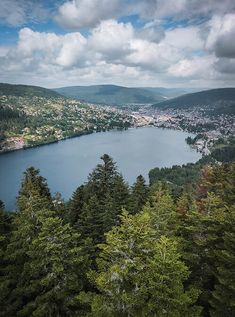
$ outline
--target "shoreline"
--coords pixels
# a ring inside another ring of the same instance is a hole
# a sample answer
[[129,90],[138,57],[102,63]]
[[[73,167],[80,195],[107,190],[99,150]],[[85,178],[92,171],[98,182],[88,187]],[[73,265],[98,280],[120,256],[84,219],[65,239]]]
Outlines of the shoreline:
[[[59,143],[61,141],[66,141],[64,140],[80,137],[87,135],[89,135],[95,133],[105,132],[119,130],[121,131],[130,129],[131,127],[129,128],[115,128],[103,131],[90,130],[86,131],[85,130],[80,133],[76,135],[73,135],[56,140],[45,142],[33,145],[26,145],[21,148],[14,148],[1,151],[0,149],[0,155],[8,154],[12,152],[28,150],[31,149],[48,145],[50,145],[55,143]],[[135,128],[137,127],[132,127]]]

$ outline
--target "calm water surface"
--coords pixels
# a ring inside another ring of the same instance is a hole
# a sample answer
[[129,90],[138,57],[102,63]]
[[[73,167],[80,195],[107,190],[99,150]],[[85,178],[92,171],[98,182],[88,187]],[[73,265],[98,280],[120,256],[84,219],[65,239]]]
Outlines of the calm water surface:
[[196,161],[201,157],[200,154],[193,150],[186,144],[185,139],[189,134],[184,132],[173,130],[145,127],[147,128],[130,129],[126,131],[114,131],[98,133],[61,141],[57,143],[40,147],[12,152],[0,155],[0,199],[3,200],[8,209],[14,209],[15,199],[19,188],[23,173],[27,167],[32,166],[40,169],[41,173],[47,180],[52,193],[61,192],[64,198],[68,199],[77,186],[86,181],[88,175],[92,170],[100,161],[100,156],[105,153],[111,155],[116,162],[125,179],[131,184],[135,181],[136,177],[141,173],[148,181],[148,173],[151,168],[158,167],[169,167],[175,164],[182,164]]

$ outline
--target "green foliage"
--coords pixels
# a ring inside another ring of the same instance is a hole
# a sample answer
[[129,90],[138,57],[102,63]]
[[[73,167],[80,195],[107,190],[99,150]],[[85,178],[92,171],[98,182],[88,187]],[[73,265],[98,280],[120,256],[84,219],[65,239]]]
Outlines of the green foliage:
[[30,205],[32,199],[33,201],[34,197],[39,196],[45,201],[45,206],[49,208],[51,207],[52,203],[51,195],[48,186],[46,182],[46,179],[39,175],[39,170],[34,168],[35,167],[29,167],[24,173],[24,177],[21,186],[17,199],[19,210],[24,210],[28,204]]
[[133,216],[124,213],[121,218],[122,222],[121,226],[113,229],[106,236],[106,244],[101,245],[101,253],[98,259],[98,273],[94,274],[94,281],[101,294],[95,294],[92,303],[92,316],[190,316],[199,316],[199,310],[191,305],[197,296],[194,291],[188,292],[184,291],[183,281],[187,279],[188,274],[188,270],[181,260],[177,248],[176,242],[164,236],[158,238],[154,229],[152,228],[150,215],[146,212]]
[[235,88],[221,88],[217,89],[207,90],[189,94],[187,94],[161,102],[157,104],[153,105],[153,107],[162,108],[160,109],[174,108],[176,109],[181,108],[185,109],[195,107],[204,107],[204,112],[210,113],[214,115],[227,114],[234,114],[235,94]]
[[168,188],[165,188],[164,184],[159,184],[157,190],[150,194],[149,202],[145,205],[144,211],[149,213],[151,216],[152,226],[156,229],[156,233],[158,236],[165,235],[174,235],[174,233],[176,222],[176,208],[172,197],[169,192]]
[[20,97],[31,97],[35,96],[42,97],[60,97],[60,94],[52,90],[40,87],[35,86],[23,85],[14,85],[10,84],[0,83],[0,93],[1,97],[3,95],[5,96],[12,95]]
[[17,313],[21,316],[70,316],[75,315],[76,310],[80,308],[79,302],[76,298],[83,287],[83,279],[85,268],[87,264],[82,254],[81,248],[79,245],[79,234],[73,232],[69,225],[63,225],[62,220],[57,217],[45,217],[44,213],[38,217],[41,224],[40,233],[33,239],[28,251],[29,261],[25,269],[27,273],[27,278],[28,282],[25,286],[24,296],[28,296],[31,300]]
[[65,96],[79,99],[85,101],[99,104],[112,105],[140,104],[152,103],[163,100],[161,94],[156,91],[152,91],[142,88],[131,88],[112,85],[95,85],[93,86],[79,86],[65,87],[54,89],[59,93]]
[[84,238],[88,237],[93,239],[95,245],[102,242],[104,238],[104,233],[110,230],[113,226],[118,224],[119,220],[119,215],[123,207],[126,207],[129,202],[129,192],[127,184],[124,182],[123,178],[117,171],[116,166],[112,159],[105,153],[101,158],[103,160],[103,164],[98,164],[97,166],[89,176],[88,181],[86,185],[77,189],[70,203],[70,213],[72,217],[71,221]]
[[45,144],[55,142],[62,139],[79,136],[96,132],[109,130],[114,128],[125,129],[129,127],[132,123],[132,117],[127,114],[107,107],[100,109],[94,106],[83,104],[81,102],[67,98],[51,90],[40,87],[19,85],[0,84],[0,151],[6,151]]
[[148,196],[148,187],[146,184],[145,180],[142,175],[139,175],[136,180],[131,189],[130,204],[129,210],[134,214],[140,212],[143,208],[143,207],[147,200]]
[[[172,194],[172,186],[166,182],[156,182],[149,189],[140,175],[130,190],[115,166],[111,157],[105,154],[101,161],[89,176],[88,182],[77,188],[67,206],[59,193],[52,198],[45,179],[39,174],[39,170],[29,167],[24,174],[18,198],[18,211],[13,215],[7,214],[0,200],[0,316],[5,317],[11,316],[38,317],[50,316],[141,317],[200,317],[233,317],[235,309],[234,294],[235,238],[234,186],[235,172],[234,163],[203,167],[199,169],[200,179],[193,187],[183,186],[177,197]],[[177,173],[173,176],[177,179]]]
[[222,316],[229,317],[235,316],[235,287],[234,289],[235,281],[235,217],[235,212],[234,207],[227,216],[225,223],[225,230],[223,236],[223,240],[222,245],[218,247],[215,251],[216,262],[215,277],[216,278],[215,283],[214,291],[212,293],[212,299],[209,301],[212,307],[211,312],[211,317],[218,317]]
[[224,146],[224,147],[213,150],[211,154],[213,158],[215,158],[217,161],[225,163],[231,162],[235,160],[235,146]]

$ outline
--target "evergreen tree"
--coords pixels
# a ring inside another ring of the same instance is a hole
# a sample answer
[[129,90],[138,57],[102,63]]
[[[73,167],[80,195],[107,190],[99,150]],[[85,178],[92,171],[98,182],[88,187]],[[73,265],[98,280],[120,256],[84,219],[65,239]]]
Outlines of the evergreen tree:
[[40,230],[40,225],[37,214],[41,211],[46,213],[48,211],[43,207],[45,200],[39,197],[33,197],[35,198],[28,201],[26,209],[22,210],[15,215],[13,222],[13,230],[5,253],[4,260],[7,264],[5,271],[5,275],[2,281],[3,293],[2,292],[3,300],[6,305],[6,311],[2,312],[3,316],[16,316],[16,314],[27,301],[31,299],[25,296],[25,286],[28,276],[25,272],[25,268],[30,261],[28,254],[29,249],[33,240]]
[[104,233],[110,230],[113,226],[118,224],[119,220],[119,215],[121,212],[123,207],[127,207],[129,200],[129,190],[127,185],[124,181],[122,176],[117,172],[116,165],[110,157],[106,153],[100,158],[103,160],[103,164],[98,164],[97,166],[89,176],[87,184],[83,187],[78,188],[74,194],[70,204],[70,212],[75,220],[74,225],[78,231],[82,233],[82,238],[86,238],[88,237],[93,239],[95,245],[104,241]]
[[146,212],[133,216],[131,216],[126,213],[122,214],[122,223],[120,227],[113,228],[106,236],[106,244],[101,245],[101,253],[98,259],[98,272],[93,275],[94,282],[101,294],[94,295],[92,302],[92,316],[101,317],[115,316],[126,317],[149,316],[160,317],[167,316],[171,317],[194,316],[199,316],[200,309],[194,306],[193,303],[197,297],[197,293],[193,290],[185,291],[183,283],[188,277],[188,270],[180,258],[176,242],[163,236],[157,239],[157,234],[152,227],[150,215]]
[[83,289],[84,273],[87,262],[83,256],[83,252],[79,244],[79,234],[73,232],[69,224],[63,224],[62,219],[55,217],[45,216],[45,211],[39,214],[39,220],[41,224],[40,232],[32,241],[27,254],[30,260],[26,265],[25,270],[28,277],[25,281],[25,291],[24,295],[31,299],[22,308],[18,313],[19,316],[71,316],[77,316],[81,308],[78,299],[79,292]]
[[103,164],[98,164],[97,166],[88,177],[88,181],[87,186],[89,195],[90,194],[94,194],[100,199],[104,198],[108,192],[112,189],[117,176],[119,176],[116,165],[110,156],[106,154],[105,154],[100,158],[103,162]]
[[226,221],[225,230],[223,238],[223,243],[220,247],[215,250],[216,260],[216,264],[215,275],[216,279],[215,284],[215,288],[212,294],[212,298],[210,301],[212,307],[211,312],[211,316],[216,317],[224,316],[225,317],[231,317],[235,316],[235,211],[234,207],[227,216]]
[[4,255],[4,259],[6,266],[4,270],[5,274],[2,280],[1,286],[3,290],[2,293],[2,298],[6,305],[5,306],[6,311],[3,311],[3,316],[14,316],[19,309],[30,299],[25,296],[25,284],[28,277],[25,273],[25,268],[30,260],[28,254],[29,249],[33,240],[38,234],[40,230],[40,223],[38,219],[38,213],[43,212],[48,213],[48,207],[52,204],[49,190],[45,180],[39,175],[39,171],[32,168],[26,170],[17,201],[19,210],[14,217],[12,225],[12,232]]
[[6,269],[7,263],[4,257],[5,255],[6,249],[9,242],[11,230],[11,222],[12,220],[10,215],[5,212],[4,208],[4,204],[0,199],[0,308],[1,306],[0,313],[0,317],[1,315],[1,310],[3,310],[6,303],[5,302],[5,297],[4,299],[5,293],[5,286],[3,282],[4,282],[6,274],[7,274]]
[[50,192],[45,178],[44,178],[39,174],[39,170],[34,168],[35,167],[29,167],[24,173],[24,175],[19,192],[19,194],[17,198],[18,208],[20,210],[27,208],[27,204],[31,204],[31,200],[32,202],[34,198],[36,196],[43,198],[48,208],[52,208],[52,200]]
[[177,224],[176,210],[174,202],[167,187],[163,184],[159,184],[156,191],[151,190],[149,201],[143,209],[150,214],[152,223],[158,234],[158,236],[165,235],[175,235],[175,228]]
[[140,212],[145,204],[147,200],[148,196],[148,188],[145,181],[144,177],[141,175],[140,174],[137,178],[135,183],[133,184],[131,194],[130,200],[131,200],[130,210],[132,214],[134,214]]
[[69,203],[69,220],[72,225],[73,225],[81,219],[82,210],[84,205],[84,185],[80,185],[73,194],[71,199]]
[[[194,204],[193,204],[191,209],[183,219],[181,218],[181,224],[178,228],[179,235],[181,238],[181,244],[184,254],[183,258],[187,266],[190,267],[191,273],[189,280],[189,283],[194,285],[201,290],[201,294],[199,298],[199,304],[204,307],[204,316],[209,316],[209,311],[210,307],[209,300],[214,287],[214,274],[216,258],[214,250],[221,245],[222,241],[223,232],[225,228],[225,218],[228,211],[227,207],[223,203],[220,198],[212,193],[208,193],[207,197],[200,201],[199,208]],[[203,205],[203,211],[200,210]]]
[[192,196],[192,193],[184,191],[182,193],[177,200],[176,205],[176,210],[179,215],[183,217],[185,217],[192,208],[192,207],[195,203],[195,202]]

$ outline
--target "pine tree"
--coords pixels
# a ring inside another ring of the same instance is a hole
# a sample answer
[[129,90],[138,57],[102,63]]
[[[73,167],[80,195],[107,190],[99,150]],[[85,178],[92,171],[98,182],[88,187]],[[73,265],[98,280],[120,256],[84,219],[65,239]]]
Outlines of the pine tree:
[[43,198],[45,203],[49,209],[50,208],[52,207],[52,200],[50,192],[45,178],[44,178],[39,174],[39,170],[34,168],[35,167],[29,167],[24,173],[24,175],[19,192],[19,194],[17,198],[18,208],[20,210],[27,208],[27,204],[31,204],[31,202],[34,198],[34,196],[37,196]]
[[5,253],[4,260],[6,261],[7,265],[5,269],[5,275],[1,285],[4,288],[3,297],[6,304],[6,310],[2,316],[15,316],[17,312],[30,298],[30,293],[28,298],[25,294],[25,286],[28,276],[25,272],[25,268],[30,261],[28,254],[29,249],[33,240],[38,234],[40,230],[40,224],[38,220],[38,213],[43,212],[48,213],[47,209],[41,206],[46,202],[39,197],[35,198],[27,203],[27,209],[22,210],[15,215],[13,222],[13,230]]
[[[201,294],[199,298],[199,304],[204,307],[204,312],[205,316],[208,316],[210,308],[209,300],[214,287],[214,280],[215,282],[214,274],[216,258],[214,250],[221,245],[222,241],[223,232],[225,228],[225,217],[228,210],[219,197],[212,193],[208,193],[207,197],[201,200],[199,204],[199,208],[194,204],[192,205],[192,209],[188,211],[187,215],[181,220],[181,224],[178,229],[179,235],[181,238],[181,244],[184,254],[183,258],[187,266],[190,267],[191,273],[189,280],[189,283],[194,285],[201,290]],[[202,206],[203,206],[203,210],[201,211]]]
[[183,217],[185,217],[188,213],[194,203],[195,203],[191,193],[189,192],[183,191],[182,193],[177,200],[176,206],[176,210],[179,215]]
[[41,223],[41,228],[39,234],[33,239],[28,251],[29,261],[24,269],[28,277],[25,282],[25,291],[24,295],[32,299],[18,311],[18,316],[24,316],[74,316],[78,314],[81,306],[78,300],[79,293],[83,288],[85,270],[87,263],[82,250],[79,244],[79,234],[73,232],[69,224],[64,225],[62,220],[57,217],[46,217],[44,212],[39,215],[39,220]]
[[28,254],[29,249],[33,240],[38,234],[40,230],[40,223],[38,219],[38,212],[44,212],[45,214],[53,214],[53,211],[48,211],[48,207],[51,206],[51,199],[48,187],[44,178],[39,175],[39,171],[32,168],[28,168],[25,173],[25,176],[22,183],[18,198],[19,211],[14,216],[12,227],[12,232],[4,256],[4,260],[7,264],[5,268],[5,273],[1,284],[3,289],[2,296],[5,303],[6,303],[5,307],[6,311],[2,312],[7,316],[14,316],[21,306],[30,299],[25,296],[25,284],[27,277],[24,270],[30,260]]
[[106,154],[105,154],[100,158],[103,162],[103,164],[98,164],[97,166],[88,177],[88,181],[87,186],[89,194],[94,194],[99,198],[97,199],[102,199],[111,188],[113,188],[114,183],[118,174],[116,164],[115,164],[110,156]]
[[223,243],[220,247],[215,250],[216,262],[215,276],[216,278],[214,291],[212,293],[212,298],[210,301],[212,308],[210,312],[212,317],[218,317],[222,316],[227,317],[231,317],[235,316],[235,210],[233,207],[230,212],[226,218],[226,223],[225,230],[223,238]]
[[140,212],[145,204],[147,200],[148,196],[148,188],[146,184],[145,180],[142,175],[139,175],[136,180],[132,187],[131,196],[130,198],[131,202],[130,210],[132,214],[134,214]]
[[7,273],[6,270],[7,263],[5,259],[5,254],[7,246],[9,242],[11,231],[11,227],[12,217],[8,214],[5,211],[4,204],[0,199],[0,308],[1,306],[0,312],[0,316],[2,316],[1,310],[4,310],[5,304],[5,297],[6,291],[4,283],[5,277]]
[[84,203],[84,185],[80,185],[73,194],[71,199],[69,203],[69,222],[73,225],[81,219],[81,216]]
[[122,208],[127,206],[129,202],[129,189],[122,176],[117,172],[116,165],[110,157],[106,153],[100,158],[103,160],[103,164],[98,164],[97,166],[89,176],[87,184],[83,187],[80,187],[74,194],[70,204],[70,211],[71,215],[75,215],[76,220],[74,223],[74,227],[82,234],[82,238],[86,238],[88,237],[93,239],[94,245],[104,241],[104,233],[112,228],[112,226],[117,225],[119,221],[119,216],[122,210]]
[[149,201],[143,209],[150,214],[152,223],[157,232],[159,236],[164,235],[174,235],[175,231],[175,228],[177,224],[177,219],[176,208],[172,197],[167,187],[163,184],[164,185],[159,185],[156,191],[151,191]]
[[160,317],[167,316],[171,317],[194,316],[199,316],[200,309],[194,306],[193,303],[197,297],[197,293],[193,290],[187,291],[184,290],[183,282],[187,279],[189,273],[187,268],[181,260],[177,245],[175,241],[164,236],[157,238],[156,232],[151,223],[151,217],[147,212],[132,216],[125,213],[122,216],[122,223],[120,227],[113,228],[106,236],[106,244],[101,245],[101,253],[98,259],[98,272],[93,275],[94,282],[101,294],[94,295],[92,302],[92,316],[100,317],[109,316],[120,316],[124,317],[149,316]]

